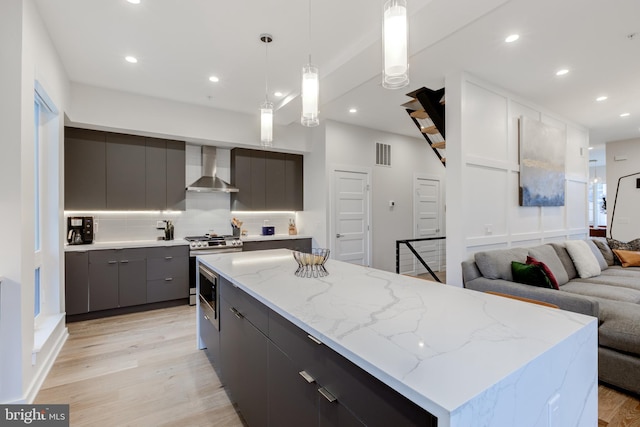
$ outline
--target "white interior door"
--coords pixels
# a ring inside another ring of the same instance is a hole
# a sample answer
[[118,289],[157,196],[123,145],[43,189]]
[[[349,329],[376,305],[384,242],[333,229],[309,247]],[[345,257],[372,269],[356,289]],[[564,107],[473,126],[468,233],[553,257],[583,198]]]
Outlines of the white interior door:
[[369,233],[369,173],[339,170],[334,170],[333,187],[334,191],[333,204],[334,219],[333,224],[333,241],[334,259],[347,262],[366,266],[370,266]]
[[[428,238],[441,236],[441,189],[439,180],[420,177],[416,177],[415,183],[414,204],[414,217],[415,221],[414,238]],[[440,271],[443,262],[442,250],[443,240],[432,240],[434,241],[414,242],[413,246],[433,271]],[[414,258],[415,272],[418,274],[426,273],[426,269]]]

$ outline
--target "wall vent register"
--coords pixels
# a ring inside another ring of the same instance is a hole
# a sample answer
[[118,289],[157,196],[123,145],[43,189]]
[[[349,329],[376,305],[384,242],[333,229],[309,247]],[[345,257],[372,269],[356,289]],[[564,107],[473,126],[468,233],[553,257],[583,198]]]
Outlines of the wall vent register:
[[377,142],[376,145],[376,165],[387,166],[391,166],[391,145]]

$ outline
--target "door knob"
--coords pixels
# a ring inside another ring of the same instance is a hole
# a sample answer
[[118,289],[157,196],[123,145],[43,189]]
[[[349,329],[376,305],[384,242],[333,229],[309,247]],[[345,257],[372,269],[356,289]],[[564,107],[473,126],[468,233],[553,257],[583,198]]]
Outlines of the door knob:
[[343,236],[342,234],[338,233],[337,235],[336,233],[336,238],[339,238]]

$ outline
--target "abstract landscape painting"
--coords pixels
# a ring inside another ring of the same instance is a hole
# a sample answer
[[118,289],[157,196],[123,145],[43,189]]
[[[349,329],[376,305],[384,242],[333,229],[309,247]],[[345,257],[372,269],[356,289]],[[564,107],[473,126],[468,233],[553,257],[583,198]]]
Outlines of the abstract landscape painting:
[[522,116],[519,124],[520,150],[520,206],[565,206],[565,169],[566,147],[566,131]]

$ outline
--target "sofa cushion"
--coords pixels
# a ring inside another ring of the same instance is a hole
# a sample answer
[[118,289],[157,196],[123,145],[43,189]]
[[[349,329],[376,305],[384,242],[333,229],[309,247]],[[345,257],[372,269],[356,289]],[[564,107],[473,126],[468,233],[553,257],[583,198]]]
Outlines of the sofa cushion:
[[595,257],[600,267],[600,271],[606,270],[609,266],[602,253],[595,243],[595,242],[590,239],[586,239],[583,241],[585,241],[591,250]]
[[638,306],[634,304],[616,302],[614,303],[603,301],[600,305],[601,309],[602,323],[598,329],[600,345],[621,351],[636,355],[640,355],[640,311]]
[[618,249],[613,250],[614,253],[620,261],[623,267],[631,267],[636,266],[636,267],[640,266],[640,252],[636,251],[630,251]]
[[475,262],[483,276],[490,279],[501,279],[513,281],[513,277],[511,269],[511,262],[516,261],[524,263],[529,251],[525,248],[509,248],[511,249],[494,250],[479,252],[474,255]]
[[529,248],[529,256],[536,259],[536,260],[545,264],[551,271],[558,285],[561,285],[569,281],[568,274],[556,252],[552,246],[546,244],[539,246]]
[[558,282],[550,268],[544,263],[539,261],[531,256],[527,256],[526,263],[528,265],[535,265],[541,268],[549,280],[554,289],[559,290],[559,286]]
[[593,243],[597,246],[606,262],[608,266],[614,265],[614,255],[605,238],[599,237],[592,238]]
[[599,264],[594,254],[589,246],[585,241],[579,240],[569,240],[565,242],[565,246],[575,266],[580,278],[587,278],[599,275],[601,271]]
[[513,280],[516,282],[533,286],[542,287],[544,288],[555,289],[548,276],[539,265],[533,264],[524,264],[513,260],[511,264],[512,268]]
[[568,276],[568,279],[571,280],[577,277],[577,271],[574,264],[565,247],[564,243],[551,243],[550,245],[553,247],[562,263]]
[[560,287],[561,291],[564,291],[589,297],[596,297],[604,300],[608,300],[618,302],[626,302],[636,304],[640,304],[640,290],[617,286],[610,286],[605,284],[582,281],[579,279],[575,279]]
[[[624,242],[610,238],[606,239],[608,245],[612,250],[617,249],[635,251],[640,251],[640,238],[628,242]],[[621,265],[620,261],[614,256],[614,263],[617,265]]]

